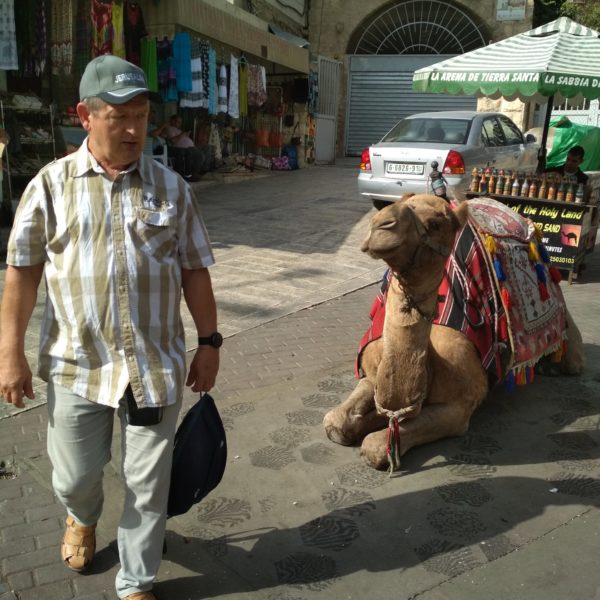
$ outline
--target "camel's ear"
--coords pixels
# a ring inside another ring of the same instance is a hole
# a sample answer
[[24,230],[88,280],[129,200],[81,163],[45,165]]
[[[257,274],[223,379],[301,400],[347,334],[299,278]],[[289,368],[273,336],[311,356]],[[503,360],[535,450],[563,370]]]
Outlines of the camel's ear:
[[467,221],[469,212],[469,206],[467,201],[463,201],[453,210],[453,214],[457,220],[459,224],[459,228],[465,225]]
[[455,186],[447,186],[447,197],[451,200],[453,200],[455,204],[465,201],[467,198],[466,194],[463,189]]
[[407,193],[402,195],[400,199],[401,200],[403,201],[406,200],[411,197],[415,196],[415,194],[411,192],[412,193]]

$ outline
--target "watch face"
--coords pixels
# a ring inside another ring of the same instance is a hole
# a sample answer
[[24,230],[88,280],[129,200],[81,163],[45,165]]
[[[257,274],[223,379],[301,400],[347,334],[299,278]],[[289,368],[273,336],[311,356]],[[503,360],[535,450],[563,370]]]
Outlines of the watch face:
[[223,338],[221,334],[218,332],[214,332],[210,337],[210,343],[213,347],[217,348],[221,347],[223,342]]

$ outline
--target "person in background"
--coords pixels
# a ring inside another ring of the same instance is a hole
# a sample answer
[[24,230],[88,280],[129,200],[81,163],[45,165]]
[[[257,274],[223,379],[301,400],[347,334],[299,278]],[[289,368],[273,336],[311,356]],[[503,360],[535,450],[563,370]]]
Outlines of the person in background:
[[[126,497],[118,529],[120,568],[115,579],[118,597],[130,600],[156,600],[152,590],[162,556],[174,437],[185,384],[195,392],[212,389],[218,372],[221,337],[216,330],[217,312],[208,268],[214,261],[205,227],[191,188],[180,176],[143,153],[149,106],[147,81],[142,69],[120,58],[104,54],[88,63],[81,79],[77,113],[88,136],[78,151],[45,166],[28,185],[19,203],[9,240],[4,291],[0,308],[0,396],[17,407],[24,407],[23,397],[33,398],[32,375],[24,350],[26,328],[35,305],[38,285],[45,275],[46,305],[41,330],[38,373],[47,383],[48,453],[53,466],[53,491],[67,509],[66,527],[60,555],[68,568],[79,572],[88,568],[95,554],[97,523],[103,508],[102,472],[109,461],[115,411],[119,419],[123,451],[121,465]],[[182,294],[196,325],[199,343],[186,373],[186,348],[179,306]]]
[[148,136],[153,138],[153,154],[161,154],[163,148],[167,142],[164,131],[166,127],[166,123],[159,127],[156,122],[156,113],[154,109],[150,108],[148,116],[147,135]]
[[198,180],[202,174],[209,170],[210,166],[210,148],[208,145],[201,148],[196,147],[190,136],[191,131],[182,131],[182,117],[174,113],[170,118],[168,123],[164,125],[161,131],[168,141],[169,147],[169,152],[173,159],[173,166],[175,170],[184,176],[187,180],[192,181]]
[[589,177],[579,168],[584,159],[585,153],[583,146],[576,145],[569,149],[564,165],[556,167],[548,168],[544,171],[548,173],[554,172],[575,178],[578,184],[581,183],[587,185]]

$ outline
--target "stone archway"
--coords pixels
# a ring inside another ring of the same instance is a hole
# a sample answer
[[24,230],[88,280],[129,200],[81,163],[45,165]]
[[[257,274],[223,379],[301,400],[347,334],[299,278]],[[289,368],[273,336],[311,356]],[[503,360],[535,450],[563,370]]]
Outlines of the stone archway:
[[367,146],[377,141],[400,119],[410,114],[427,111],[476,109],[476,99],[472,97],[429,94],[417,94],[412,91],[412,75],[414,70],[445,58],[466,52],[485,45],[488,38],[485,25],[475,16],[451,0],[397,0],[374,12],[356,28],[347,45],[349,72],[344,154],[357,156]]
[[387,54],[391,55],[406,54],[461,54],[486,44],[487,40],[484,34],[484,26],[465,10],[450,0],[403,0],[391,6],[384,7],[372,15],[359,26],[350,40],[348,54]]

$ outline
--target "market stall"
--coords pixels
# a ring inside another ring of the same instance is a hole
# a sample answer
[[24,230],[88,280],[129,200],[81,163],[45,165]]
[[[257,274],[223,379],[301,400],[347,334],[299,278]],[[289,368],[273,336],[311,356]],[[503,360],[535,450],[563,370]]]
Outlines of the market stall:
[[578,278],[585,267],[585,257],[594,250],[599,222],[598,204],[600,189],[600,173],[589,173],[590,181],[584,194],[577,192],[580,187],[569,183],[565,184],[557,179],[548,183],[546,176],[515,177],[505,185],[498,181],[491,192],[488,186],[482,192],[474,184],[466,194],[467,198],[474,198],[484,196],[496,199],[536,224],[542,234],[542,240],[550,259],[550,264],[565,273],[569,284]]
[[[417,70],[413,77],[413,90],[420,92],[472,95],[497,99],[546,102],[547,107],[541,139],[536,174],[540,185],[545,170],[547,153],[546,149],[551,113],[555,101],[578,98],[593,99],[600,97],[600,32],[576,23],[565,16],[552,22],[489,45]],[[556,187],[551,195],[547,184],[544,194],[538,188],[533,191],[521,181],[513,185],[475,190],[471,188],[467,196],[485,195],[501,201],[539,225],[552,263],[561,270],[567,271],[569,283],[582,271],[586,254],[594,249],[598,220],[598,178],[593,175],[583,197],[577,198],[573,189],[567,194],[570,182],[566,182],[560,196]]]

